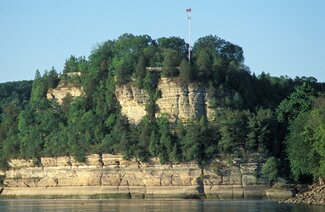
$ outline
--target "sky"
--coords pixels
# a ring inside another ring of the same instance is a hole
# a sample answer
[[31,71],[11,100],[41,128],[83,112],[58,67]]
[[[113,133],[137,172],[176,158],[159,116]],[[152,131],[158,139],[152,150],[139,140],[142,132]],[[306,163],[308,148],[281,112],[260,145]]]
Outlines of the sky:
[[215,35],[242,47],[244,51],[245,63],[250,68],[251,72],[257,75],[263,72],[268,73],[272,76],[288,76],[292,78],[299,76],[313,76],[320,82],[325,82],[325,0],[158,0],[45,0],[0,0],[0,82],[27,80],[33,79],[37,68],[41,73],[54,67],[58,72],[62,72],[65,61],[71,55],[88,57],[96,45],[108,40],[114,40],[124,33],[131,33],[135,35],[142,35],[146,34],[154,38],[174,36],[180,37],[188,41],[188,25],[185,9],[192,8],[192,46],[198,38],[208,35]]

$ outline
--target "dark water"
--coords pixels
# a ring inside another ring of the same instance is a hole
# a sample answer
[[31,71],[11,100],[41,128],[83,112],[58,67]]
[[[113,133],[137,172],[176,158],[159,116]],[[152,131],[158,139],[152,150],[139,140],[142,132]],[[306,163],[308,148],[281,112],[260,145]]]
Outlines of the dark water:
[[325,207],[319,206],[306,206],[298,205],[278,204],[277,202],[267,201],[226,201],[194,200],[4,200],[0,202],[0,212],[7,212],[20,211],[27,212],[39,212],[43,211],[50,212],[61,212],[70,211],[74,212],[81,211],[94,212],[92,211],[107,212],[115,212],[119,211],[132,212],[147,212],[151,211],[158,212],[183,212],[187,211],[194,212],[212,212],[217,211],[224,212],[244,212],[267,211],[301,212],[325,212]]

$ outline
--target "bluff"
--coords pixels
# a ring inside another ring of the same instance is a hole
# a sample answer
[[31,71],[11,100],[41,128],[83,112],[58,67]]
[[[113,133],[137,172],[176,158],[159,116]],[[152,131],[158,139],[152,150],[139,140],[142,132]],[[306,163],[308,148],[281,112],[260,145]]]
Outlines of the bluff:
[[[201,84],[193,83],[186,85],[184,85],[170,78],[161,78],[158,83],[157,89],[161,91],[161,97],[156,101],[157,107],[156,117],[166,116],[172,123],[180,121],[185,122],[191,119],[198,120],[203,116],[207,116],[211,115],[211,111],[207,108],[208,102],[206,90],[206,86]],[[121,111],[123,115],[127,116],[131,123],[138,123],[142,117],[146,115],[145,106],[148,99],[148,95],[144,89],[138,89],[132,82],[118,87],[117,86],[115,94],[121,106]]]
[[[190,119],[199,120],[202,116],[209,117],[212,115],[212,111],[208,107],[208,101],[206,89],[206,86],[198,83],[191,83],[187,85],[184,85],[170,78],[161,78],[158,83],[157,89],[161,91],[161,97],[156,101],[157,107],[156,117],[166,116],[170,122],[174,123],[180,121],[185,122]],[[116,87],[115,94],[121,107],[121,113],[127,117],[131,123],[136,124],[146,115],[145,107],[149,96],[145,89],[140,89],[132,82]],[[83,89],[72,84],[70,84],[63,80],[61,80],[57,87],[47,91],[47,99],[55,99],[60,104],[62,104],[64,98],[68,96],[74,97],[83,95]]]
[[[69,96],[72,97],[82,96],[83,95],[83,91],[82,87],[74,85],[73,83],[70,83],[65,80],[60,80],[60,81],[56,87],[54,88],[49,89],[47,93],[47,99],[54,99],[60,104],[64,103],[63,102],[63,99]],[[68,77],[80,76],[81,73],[79,72],[74,72],[72,73],[68,73],[67,76]]]
[[45,198],[63,197],[78,198],[110,198],[108,197],[157,198],[171,197],[178,198],[196,198],[201,197],[221,199],[254,199],[266,198],[266,193],[268,186],[264,178],[257,174],[263,163],[259,162],[255,159],[258,155],[251,155],[247,160],[237,159],[217,159],[208,166],[204,168],[199,167],[197,163],[180,163],[160,164],[158,160],[154,158],[145,163],[141,162],[136,159],[129,160],[123,160],[121,155],[101,154],[103,155],[94,154],[87,156],[86,162],[82,163],[76,161],[70,157],[59,157],[53,158],[45,157],[41,158],[38,166],[35,166],[31,160],[19,160],[15,159],[10,161],[11,170],[5,171],[3,181],[4,187],[1,191],[0,197],[5,198],[28,198],[32,197]]

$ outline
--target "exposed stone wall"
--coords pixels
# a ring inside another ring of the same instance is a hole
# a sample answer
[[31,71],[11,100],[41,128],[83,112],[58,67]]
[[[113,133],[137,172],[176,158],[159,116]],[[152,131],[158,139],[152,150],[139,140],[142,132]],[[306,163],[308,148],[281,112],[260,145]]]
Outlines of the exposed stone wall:
[[135,85],[130,83],[116,88],[115,94],[121,106],[121,113],[126,116],[127,116],[130,122],[133,123],[138,123],[142,118],[142,117],[146,115],[145,106],[148,99],[148,96],[144,89],[138,89]]
[[[210,118],[213,113],[213,111],[207,107],[208,103],[206,96],[206,86],[193,83],[184,86],[172,79],[166,78],[161,78],[158,84],[158,88],[157,89],[161,91],[161,98],[157,99],[158,110],[156,114],[157,117],[165,116],[172,122],[180,121],[185,122],[191,119],[198,120],[203,116]],[[115,94],[121,106],[121,111],[123,115],[127,116],[130,122],[136,124],[146,115],[145,106],[149,97],[146,91],[138,88],[132,82],[124,85],[116,87]],[[62,79],[55,89],[49,89],[47,93],[47,99],[56,99],[59,104],[62,104],[64,98],[69,95],[74,97],[83,95],[83,90],[82,88],[70,85],[66,85]]]
[[78,87],[70,85],[65,85],[64,81],[60,81],[60,82],[57,87],[53,89],[49,89],[47,93],[47,99],[57,99],[55,100],[59,103],[57,104],[61,104],[63,103],[63,99],[69,95],[72,97],[75,97],[83,95],[83,89],[80,87]]
[[231,199],[254,198],[265,198],[267,186],[263,179],[257,179],[255,173],[262,164],[251,161],[247,161],[242,163],[232,162],[231,164],[223,160],[217,160],[205,169],[201,169],[196,163],[181,163],[161,165],[157,159],[151,159],[149,162],[143,163],[135,159],[129,161],[123,160],[121,155],[111,155],[107,154],[99,155],[88,155],[86,163],[80,163],[69,157],[45,158],[41,158],[41,166],[37,167],[32,165],[26,166],[30,161],[18,160],[10,163],[14,166],[9,170],[5,172],[4,187],[1,195],[8,196],[22,196],[38,195],[49,196],[66,196],[70,195],[77,196],[90,196],[94,195],[115,196],[148,197],[182,197],[205,196],[209,198]]
[[158,109],[158,113],[156,114],[158,117],[164,114],[166,114],[170,121],[174,122],[179,120],[185,122],[189,119],[193,119],[197,120],[206,115],[206,91],[205,86],[199,85],[194,83],[186,85],[182,85],[170,79],[166,78],[161,78],[158,84],[158,88],[161,92],[162,96],[157,101]]
[[[206,90],[205,86],[193,83],[187,85],[183,85],[169,78],[160,78],[157,89],[161,91],[161,97],[156,102],[158,109],[156,115],[157,117],[166,116],[172,122],[180,121],[185,122],[191,119],[197,120],[207,115],[207,109]],[[144,90],[138,89],[134,84],[130,83],[116,88],[116,95],[122,109],[122,114],[126,115],[131,123],[138,123],[142,117],[146,115],[145,106],[148,96]]]

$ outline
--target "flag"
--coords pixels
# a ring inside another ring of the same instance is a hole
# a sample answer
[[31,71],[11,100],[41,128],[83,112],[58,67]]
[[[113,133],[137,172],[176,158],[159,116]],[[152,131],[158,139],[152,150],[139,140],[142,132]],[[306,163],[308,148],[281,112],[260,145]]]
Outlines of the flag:
[[191,12],[191,8],[189,8],[185,10],[187,11],[185,12]]

